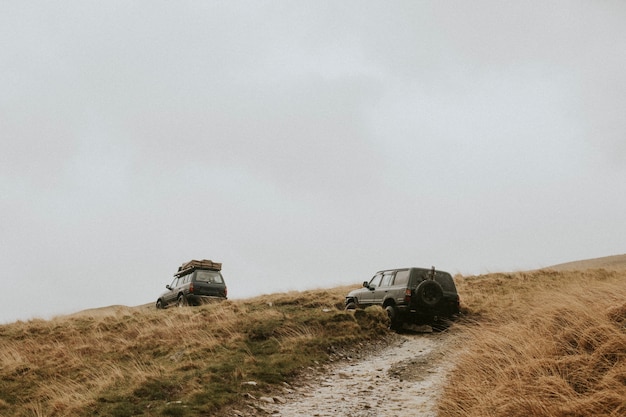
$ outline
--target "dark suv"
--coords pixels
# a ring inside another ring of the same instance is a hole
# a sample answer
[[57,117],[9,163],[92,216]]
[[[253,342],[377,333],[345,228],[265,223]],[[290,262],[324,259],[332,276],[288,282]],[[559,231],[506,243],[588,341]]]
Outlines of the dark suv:
[[166,308],[171,305],[176,305],[180,307],[188,305],[198,305],[206,302],[223,300],[227,299],[227,288],[221,272],[221,264],[207,260],[198,261],[193,260],[182,265],[174,276],[172,283],[166,286],[168,291],[164,292],[158,299],[156,303],[157,309]]
[[345,301],[346,309],[364,308],[373,305],[380,305],[386,310],[390,319],[392,329],[401,330],[403,323],[440,325],[450,319],[459,314],[460,300],[454,281],[449,273],[433,269],[421,268],[409,268],[385,270],[377,272],[371,280],[363,282],[363,288],[351,291],[346,297]]

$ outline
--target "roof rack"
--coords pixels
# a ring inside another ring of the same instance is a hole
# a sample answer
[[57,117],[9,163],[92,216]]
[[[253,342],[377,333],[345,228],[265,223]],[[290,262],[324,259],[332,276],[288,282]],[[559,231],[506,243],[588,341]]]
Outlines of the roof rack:
[[207,269],[219,271],[221,270],[222,264],[209,260],[203,259],[205,260],[192,260],[188,262],[182,264],[178,269],[174,276],[180,276],[185,275],[197,269]]

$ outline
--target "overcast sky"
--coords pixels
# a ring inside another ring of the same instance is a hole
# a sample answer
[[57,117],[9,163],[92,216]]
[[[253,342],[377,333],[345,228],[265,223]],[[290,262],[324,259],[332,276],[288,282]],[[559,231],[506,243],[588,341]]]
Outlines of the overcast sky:
[[0,1],[0,263],[3,287],[0,293],[0,323],[61,314],[116,304],[133,306],[155,301],[180,264],[193,258],[221,261],[231,299],[262,294],[361,283],[382,268],[432,265],[456,275],[539,268],[568,261],[626,253],[626,3],[622,1],[174,1]]

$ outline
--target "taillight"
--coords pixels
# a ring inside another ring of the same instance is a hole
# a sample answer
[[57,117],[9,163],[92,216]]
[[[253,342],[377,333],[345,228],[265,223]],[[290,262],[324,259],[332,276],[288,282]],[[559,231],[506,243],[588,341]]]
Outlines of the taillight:
[[405,288],[405,295],[404,299],[407,304],[410,304],[411,300],[411,294],[412,296],[411,289],[407,288],[406,290]]
[[189,293],[193,293],[194,291],[194,284],[192,283],[190,283],[189,288]]
[[226,297],[228,293],[227,288],[226,286],[224,289],[224,296]]

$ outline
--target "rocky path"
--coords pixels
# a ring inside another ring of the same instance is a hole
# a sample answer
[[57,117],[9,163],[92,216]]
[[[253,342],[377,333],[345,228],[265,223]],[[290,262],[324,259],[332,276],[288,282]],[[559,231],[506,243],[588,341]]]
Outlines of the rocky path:
[[391,345],[378,352],[357,360],[350,360],[329,368],[325,373],[308,381],[304,381],[301,385],[285,387],[285,394],[277,397],[267,398],[261,408],[265,413],[279,417],[305,416],[332,417],[348,416],[353,417],[396,417],[410,415],[432,417],[437,415],[436,401],[448,371],[452,368],[452,346],[455,335],[449,333],[413,332],[399,335]]

